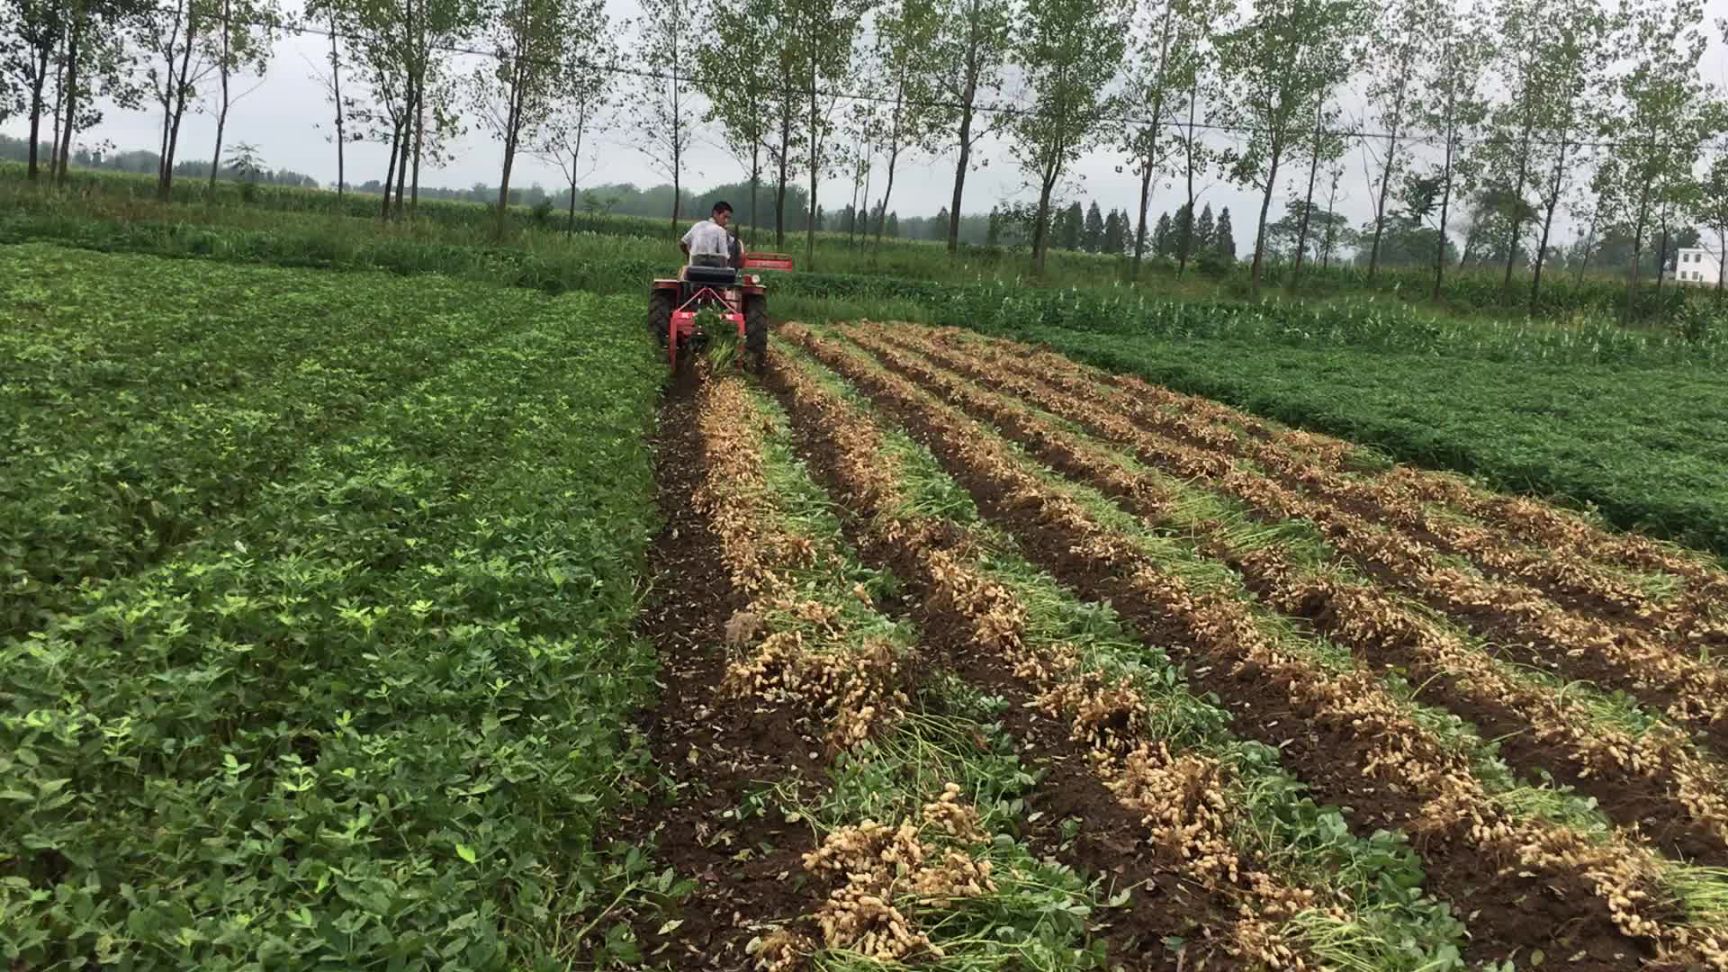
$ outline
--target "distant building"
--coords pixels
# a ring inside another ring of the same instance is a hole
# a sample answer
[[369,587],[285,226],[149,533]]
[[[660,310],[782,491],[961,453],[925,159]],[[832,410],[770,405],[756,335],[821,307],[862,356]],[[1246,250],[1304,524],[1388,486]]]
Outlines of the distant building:
[[1685,284],[1715,286],[1718,281],[1721,264],[1718,255],[1705,248],[1683,248],[1678,251],[1675,272],[1675,280]]

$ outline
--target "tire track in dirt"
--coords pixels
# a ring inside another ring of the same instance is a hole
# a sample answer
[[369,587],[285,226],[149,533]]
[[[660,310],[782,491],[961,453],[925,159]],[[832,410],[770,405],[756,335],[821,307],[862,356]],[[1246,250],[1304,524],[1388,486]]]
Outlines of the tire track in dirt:
[[649,806],[621,822],[623,831],[655,845],[656,860],[695,882],[694,892],[672,909],[677,926],[662,931],[664,915],[637,928],[650,959],[680,970],[750,967],[744,948],[757,931],[812,911],[821,901],[820,891],[802,879],[801,856],[815,846],[809,826],[788,824],[774,815],[754,815],[740,821],[736,812],[748,794],[785,782],[807,791],[825,786],[817,744],[802,736],[791,708],[724,694],[726,624],[748,599],[731,585],[717,539],[692,503],[708,463],[696,419],[696,376],[689,374],[669,391],[660,411],[654,444],[656,497],[663,525],[648,551],[652,590],[640,618],[639,633],[654,643],[660,660],[661,697],[640,721],[653,758],[667,778]]
[[[938,389],[959,408],[992,424],[1039,459],[1069,477],[1095,487],[1156,528],[1179,532],[1237,571],[1254,592],[1286,613],[1303,618],[1380,667],[1405,666],[1429,697],[1501,740],[1503,754],[1513,766],[1536,776],[1549,771],[1593,797],[1620,824],[1646,827],[1657,845],[1706,864],[1728,864],[1728,809],[1721,766],[1700,757],[1674,729],[1659,727],[1638,739],[1597,724],[1588,712],[1568,705],[1560,695],[1510,679],[1476,651],[1376,587],[1300,571],[1273,550],[1237,550],[1228,531],[1214,524],[1186,525],[1170,522],[1179,500],[1150,478],[1136,475],[1023,407],[1012,382],[1001,382],[1000,394],[966,382],[969,369],[942,370],[870,334],[853,335],[888,368],[928,388]],[[1231,493],[1258,496],[1256,480],[1224,465],[1199,470],[1189,463],[1178,474],[1196,474],[1209,487],[1222,479],[1238,485]],[[1274,523],[1307,513],[1324,523],[1324,516],[1305,509],[1260,506],[1261,522]],[[1038,405],[1070,412],[1048,396],[1036,396]],[[1124,438],[1134,438],[1132,431],[1116,430]]]
[[1239,712],[1238,731],[1284,751],[1287,763],[1324,798],[1348,806],[1358,821],[1411,833],[1430,867],[1434,889],[1474,924],[1473,960],[1500,960],[1537,949],[1566,958],[1570,969],[1687,968],[1705,954],[1713,965],[1728,962],[1715,941],[1677,923],[1656,886],[1653,862],[1619,843],[1596,844],[1574,830],[1539,820],[1509,817],[1494,807],[1469,768],[1380,696],[1373,680],[1326,675],[1262,644],[1236,601],[1189,593],[1183,581],[1160,570],[1091,521],[1071,503],[1049,493],[1007,460],[988,461],[990,435],[905,381],[870,367],[838,346],[804,332],[790,334],[891,413],[936,454],[944,467],[970,491],[986,516],[1021,539],[1032,559],[1089,598],[1109,600],[1153,642],[1175,649],[1194,685],[1215,693]]

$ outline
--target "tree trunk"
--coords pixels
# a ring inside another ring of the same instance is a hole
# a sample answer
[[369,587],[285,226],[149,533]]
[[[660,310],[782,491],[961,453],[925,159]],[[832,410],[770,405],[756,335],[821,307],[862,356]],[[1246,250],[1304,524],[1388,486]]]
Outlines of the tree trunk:
[[1716,227],[1718,234],[1719,243],[1718,252],[1718,276],[1715,288],[1715,298],[1718,303],[1723,299],[1725,283],[1728,283],[1728,224],[1720,224]]
[[[1195,157],[1195,123],[1198,93],[1198,85],[1190,89],[1187,135],[1184,146],[1186,178],[1186,200],[1191,220],[1193,215],[1196,198],[1194,185],[1196,168]],[[1179,255],[1178,266],[1178,278],[1184,277],[1190,254],[1182,251]]]
[[861,192],[864,198],[864,205],[868,209],[868,189],[864,154],[857,142],[854,142],[854,150],[858,155],[853,175],[853,187],[847,224],[847,236],[849,248],[855,246],[858,227],[860,220],[859,208]]
[[504,238],[509,202],[509,189],[520,124],[520,109],[513,93],[512,102],[508,110],[507,127],[496,217],[496,234],[499,239]]
[[887,177],[875,234],[877,248],[881,246],[884,236],[893,187],[898,153],[898,148],[894,148],[890,153]]
[[[1371,283],[1377,275],[1378,259],[1384,231],[1386,203],[1397,152],[1399,134],[1403,118],[1402,113],[1407,81],[1406,74],[1401,76],[1393,106],[1394,123],[1389,127],[1387,152],[1375,208],[1375,226],[1371,249],[1367,280]],[[1410,48],[1405,47],[1402,63],[1408,66],[1411,59],[1409,54]]]
[[1511,216],[1511,225],[1508,241],[1508,250],[1504,272],[1503,290],[1509,290],[1516,258],[1523,219],[1523,194],[1527,184],[1529,156],[1533,122],[1527,121],[1523,132],[1518,177],[1512,199],[1515,207]]
[[55,93],[53,105],[49,111],[51,122],[51,135],[49,143],[48,166],[50,180],[57,176],[63,117],[63,111],[66,98],[65,80],[66,64],[56,63],[54,67],[55,73]]
[[195,41],[195,23],[190,3],[187,9],[186,29],[180,69],[174,79],[172,123],[167,136],[166,151],[162,159],[162,167],[158,194],[161,201],[168,201],[171,195],[174,174],[173,167],[177,151],[178,138],[190,97],[190,61]]
[[380,219],[388,219],[390,214],[390,207],[401,136],[401,128],[399,124],[393,126],[390,154],[386,169],[386,177],[383,181],[382,192],[382,202],[380,212]]
[[947,235],[947,249],[950,254],[956,254],[958,249],[961,209],[964,186],[969,167],[972,147],[971,130],[973,119],[973,100],[975,96],[975,86],[970,80],[962,103],[959,133],[959,150],[949,212],[949,223]]
[[673,158],[673,175],[672,186],[674,191],[670,215],[670,226],[673,236],[678,236],[681,213],[681,162],[676,133],[674,133]]
[[778,163],[775,222],[776,226],[776,247],[783,250],[785,245],[785,206],[788,184],[789,155],[791,144],[791,120],[789,112],[783,110],[781,120],[781,139]]
[[577,189],[577,164],[579,157],[579,153],[572,153],[571,179],[570,180],[566,237],[573,237],[575,225]]
[[227,91],[228,85],[225,71],[222,82],[223,92],[223,102],[218,114],[215,147],[213,153],[208,188],[209,194],[213,197],[215,191],[222,154],[226,120],[229,109],[229,105]]
[[817,64],[814,56],[810,57],[807,94],[809,100],[809,158],[810,162],[809,183],[808,218],[806,237],[806,265],[814,270],[814,241],[817,219],[818,178],[820,167],[819,126],[818,111]]
[[1035,222],[1033,240],[1034,272],[1041,277],[1045,267],[1045,255],[1048,245],[1048,225],[1050,217],[1050,199],[1056,179],[1046,173],[1041,182],[1039,200]]
[[873,168],[868,158],[861,160],[863,213],[859,213],[855,205],[854,210],[853,223],[855,227],[860,227],[860,231],[857,235],[861,237],[868,235],[870,182],[873,175]]
[[345,115],[341,93],[340,78],[340,62],[336,16],[332,9],[330,20],[331,65],[335,108],[335,123],[338,164],[337,195],[339,202],[345,195]]
[[1138,218],[1131,267],[1131,279],[1137,283],[1140,278],[1140,270],[1145,247],[1152,171],[1152,162],[1148,159],[1142,159]]
[[1280,146],[1275,146],[1272,151],[1270,161],[1270,169],[1264,191],[1258,219],[1255,248],[1251,269],[1251,293],[1257,297],[1260,289],[1264,258],[1264,249],[1266,228],[1270,204],[1276,185],[1276,181],[1280,160]]
[[401,134],[401,146],[396,155],[397,168],[395,180],[392,214],[394,218],[400,218],[402,214],[413,125],[414,103],[415,93],[410,85],[409,92],[405,102],[403,116],[400,122]]
[[901,149],[901,121],[904,98],[904,77],[897,86],[894,118],[888,163],[887,179],[875,234],[877,249],[882,245],[896,170],[898,155]]
[[32,81],[31,92],[27,179],[32,182],[39,181],[39,144],[42,117],[44,109],[44,91],[51,53],[48,48],[43,48],[35,60],[36,69]]
[[1560,201],[1560,193],[1563,177],[1567,145],[1563,137],[1560,143],[1556,163],[1545,204],[1545,213],[1534,265],[1528,310],[1528,317],[1535,317],[1537,313],[1541,280],[1546,258],[1546,253],[1550,237],[1553,218]]
[[1582,282],[1594,249],[1600,215],[1600,205],[1592,211],[1589,227],[1586,234],[1581,258],[1574,274],[1575,281]]
[[164,197],[163,183],[169,162],[169,136],[173,111],[176,70],[174,61],[175,45],[178,39],[181,25],[181,16],[184,12],[186,0],[178,0],[175,7],[172,31],[164,57],[166,63],[159,100],[163,114],[160,128],[158,149],[157,192],[159,199]]
[[[1142,161],[1140,196],[1140,209],[1133,260],[1133,279],[1138,281],[1143,251],[1151,180],[1157,165],[1158,136],[1164,98],[1164,72],[1174,20],[1174,12],[1166,6],[1160,40],[1158,78],[1153,102],[1151,120],[1151,140]],[[1188,222],[1190,229],[1194,219],[1191,205],[1188,211]],[[1180,251],[1185,256],[1187,248],[1186,235]]]
[[64,117],[61,129],[57,161],[55,165],[55,179],[57,184],[64,185],[69,177],[69,163],[75,127],[78,96],[78,69],[79,44],[83,28],[82,19],[83,15],[81,11],[69,30],[67,43],[65,80],[63,89]]
[[759,137],[760,133],[756,133],[752,146],[750,185],[751,212],[750,225],[752,232],[751,242],[754,243],[760,231],[760,221],[758,203],[760,176],[760,157],[761,143]]
[[231,0],[222,0],[221,41],[221,58],[218,66],[221,92],[221,102],[217,120],[216,140],[212,158],[208,189],[209,196],[214,196],[221,161],[226,120],[231,106],[230,83],[231,31]]
[[1386,202],[1397,148],[1398,131],[1395,125],[1389,133],[1387,156],[1382,172],[1381,183],[1375,209],[1376,215],[1367,279],[1371,283],[1377,275],[1378,259],[1384,231]]
[[425,128],[424,105],[424,75],[416,87],[415,110],[412,180],[409,204],[409,217],[417,216],[417,206]]
[[1441,299],[1445,265],[1445,258],[1450,199],[1453,191],[1453,168],[1455,140],[1449,130],[1447,138],[1443,168],[1443,184],[1435,263],[1435,272],[1432,293],[1432,300],[1438,303]]
[[1662,291],[1666,272],[1666,263],[1670,238],[1670,214],[1665,208],[1661,224],[1661,231],[1656,272],[1656,294],[1659,300]]
[[403,214],[403,207],[407,181],[411,142],[414,130],[413,99],[417,94],[411,95],[402,123],[402,144],[397,158],[398,165],[396,179],[393,213],[394,217],[400,219]]
[[1639,206],[1635,221],[1632,260],[1629,275],[1629,284],[1624,319],[1624,323],[1630,323],[1634,315],[1636,304],[1636,296],[1640,279],[1643,238],[1643,234],[1648,215],[1649,188],[1647,185],[1641,188]]
[[1298,285],[1305,253],[1308,231],[1311,220],[1313,195],[1320,158],[1321,123],[1323,116],[1323,102],[1316,105],[1316,113],[1313,148],[1302,217],[1300,221],[1294,263],[1289,288],[1293,292]]
[[1336,212],[1336,204],[1338,188],[1342,173],[1342,167],[1333,170],[1328,199],[1328,212],[1329,216],[1326,233],[1323,239],[1321,260],[1323,271],[1330,268],[1330,258],[1333,254],[1336,241],[1336,220],[1331,218]]

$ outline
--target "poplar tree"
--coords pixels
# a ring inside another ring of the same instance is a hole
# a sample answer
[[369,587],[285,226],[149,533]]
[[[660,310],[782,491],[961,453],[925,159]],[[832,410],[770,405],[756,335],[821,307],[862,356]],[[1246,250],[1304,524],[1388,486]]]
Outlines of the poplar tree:
[[1264,262],[1268,216],[1281,171],[1293,150],[1304,142],[1316,107],[1349,73],[1354,60],[1347,41],[1360,36],[1365,8],[1356,0],[1257,0],[1251,19],[1219,40],[1223,77],[1232,96],[1221,99],[1224,119],[1247,132],[1243,145],[1225,155],[1229,173],[1238,184],[1257,187],[1261,193],[1250,280],[1251,291],[1258,294]]
[[1154,181],[1181,159],[1172,152],[1179,141],[1171,124],[1178,102],[1194,108],[1189,96],[1196,98],[1201,71],[1201,53],[1214,11],[1209,0],[1140,0],[1135,9],[1123,80],[1125,109],[1138,117],[1124,129],[1120,147],[1132,158],[1139,181],[1139,202],[1131,276],[1137,277],[1145,246],[1149,204]]
[[980,123],[979,100],[1000,93],[1004,68],[1012,48],[1010,29],[1015,19],[1014,0],[936,0],[940,24],[933,46],[932,58],[938,91],[950,108],[937,116],[945,125],[945,140],[957,150],[951,202],[948,208],[947,248],[950,254],[957,253],[965,180],[974,163],[973,153],[979,141],[999,126],[1001,116],[985,116]]
[[1609,48],[1614,23],[1593,0],[1545,0],[1546,37],[1536,68],[1542,106],[1538,130],[1545,141],[1548,171],[1535,185],[1540,231],[1533,258],[1528,310],[1532,316],[1537,312],[1539,295],[1555,214],[1568,190],[1570,173],[1579,166],[1578,152],[1583,135],[1607,98],[1605,73],[1613,57]]
[[[891,202],[898,166],[903,153],[933,151],[944,126],[946,111],[939,99],[940,78],[935,53],[942,13],[935,0],[896,0],[882,12],[876,24],[876,57],[889,87],[891,101],[881,105],[879,130],[883,137],[886,183],[879,205],[885,213]],[[876,236],[878,244],[882,241],[886,217],[877,220]]]
[[[68,7],[59,0],[3,0],[0,4],[0,18],[11,26],[0,37],[0,75],[6,79],[6,94],[0,92],[0,100],[6,100],[14,112],[27,115],[29,119],[27,178],[33,182],[39,180],[41,160],[39,156],[43,133],[43,121],[50,112],[50,86],[58,75],[57,54],[67,29]],[[6,108],[0,104],[0,117],[4,116]]]
[[709,34],[713,42],[697,49],[695,83],[708,102],[707,122],[718,124],[730,153],[745,167],[750,188],[750,219],[753,231],[759,229],[759,195],[763,158],[774,122],[774,114],[763,107],[772,104],[778,40],[762,27],[771,19],[773,0],[726,0],[711,8]]
[[543,139],[576,66],[572,40],[583,32],[570,31],[571,23],[583,24],[584,32],[590,29],[589,18],[604,11],[600,0],[488,0],[483,12],[484,42],[493,55],[489,63],[482,64],[474,78],[476,104],[483,127],[503,146],[495,219],[495,232],[501,236],[505,230],[512,176],[519,152]]
[[583,30],[567,33],[564,69],[556,88],[552,111],[537,129],[528,145],[534,155],[555,165],[561,172],[568,190],[566,234],[574,234],[578,191],[584,173],[583,150],[594,151],[594,137],[610,128],[617,85],[615,66],[618,27],[613,23],[600,0],[570,0],[573,10],[581,13]]
[[1635,316],[1641,266],[1652,222],[1688,187],[1713,113],[1707,108],[1705,85],[1696,69],[1705,47],[1701,6],[1694,0],[1674,4],[1663,0],[1643,0],[1630,8],[1615,46],[1627,59],[1611,83],[1616,99],[1614,110],[1605,115],[1603,134],[1612,141],[1595,176],[1600,200],[1632,234],[1625,315],[1628,320]]
[[213,23],[208,43],[217,78],[216,131],[212,153],[208,189],[214,191],[221,166],[227,122],[234,105],[258,87],[235,93],[233,84],[238,76],[249,75],[255,77],[261,85],[271,59],[279,30],[286,24],[276,0],[212,0]]
[[[1373,227],[1366,278],[1371,282],[1376,275],[1392,189],[1403,173],[1405,161],[1402,142],[1419,98],[1419,70],[1425,58],[1432,56],[1435,37],[1428,32],[1434,18],[1433,9],[1441,0],[1391,0],[1380,11],[1372,27],[1366,48],[1369,79],[1367,89],[1371,118],[1386,137],[1374,187]],[[1364,144],[1372,153],[1374,140],[1364,140]]]
[[833,91],[846,76],[851,64],[852,43],[866,9],[866,0],[775,0],[783,8],[782,21],[789,31],[790,73],[797,90],[800,137],[804,153],[802,162],[808,181],[808,217],[806,231],[806,264],[814,266],[814,241],[819,221],[818,189],[821,176],[832,165],[829,142],[832,132],[832,114],[837,98]]
[[651,168],[670,179],[673,190],[669,218],[672,234],[677,235],[680,228],[683,180],[686,169],[685,159],[694,139],[698,117],[691,82],[700,13],[707,7],[682,0],[640,0],[641,16],[637,23],[636,42],[640,52],[642,72],[631,101],[633,141]]
[[1721,301],[1728,281],[1728,151],[1720,148],[1700,182],[1699,190],[1695,195],[1691,215],[1714,233],[1717,243],[1716,250],[1718,273],[1714,288],[1716,301]]
[[1426,8],[1425,32],[1436,40],[1433,56],[1423,60],[1418,77],[1420,96],[1412,119],[1416,126],[1437,136],[1439,160],[1407,181],[1402,202],[1414,217],[1426,220],[1437,230],[1431,299],[1440,300],[1447,261],[1447,245],[1453,202],[1476,178],[1479,157],[1470,151],[1486,120],[1489,106],[1481,91],[1483,75],[1493,53],[1482,20],[1461,14],[1456,0],[1442,0]]
[[1072,163],[1108,136],[1104,122],[1118,104],[1106,92],[1124,50],[1124,12],[1111,0],[1041,0],[1032,4],[1020,28],[1017,58],[1032,96],[1032,107],[1014,116],[1010,151],[1039,193],[1033,228],[1033,269],[1042,274],[1049,241],[1050,202]]

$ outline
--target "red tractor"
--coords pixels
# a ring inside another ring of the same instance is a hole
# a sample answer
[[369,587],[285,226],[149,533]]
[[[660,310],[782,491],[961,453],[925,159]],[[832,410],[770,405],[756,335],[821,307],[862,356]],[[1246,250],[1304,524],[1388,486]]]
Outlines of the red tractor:
[[667,351],[670,368],[676,370],[681,359],[703,348],[709,337],[698,327],[698,311],[711,307],[736,328],[738,337],[755,366],[760,367],[767,350],[768,319],[765,287],[761,277],[747,270],[793,270],[793,258],[784,254],[756,253],[744,257],[741,268],[686,265],[676,279],[654,279],[651,289],[648,319],[650,329]]

